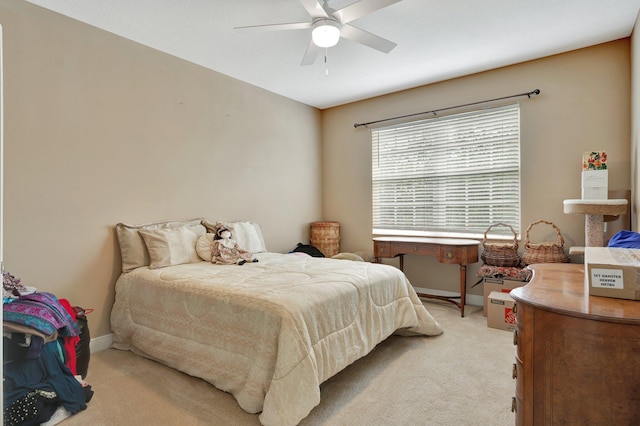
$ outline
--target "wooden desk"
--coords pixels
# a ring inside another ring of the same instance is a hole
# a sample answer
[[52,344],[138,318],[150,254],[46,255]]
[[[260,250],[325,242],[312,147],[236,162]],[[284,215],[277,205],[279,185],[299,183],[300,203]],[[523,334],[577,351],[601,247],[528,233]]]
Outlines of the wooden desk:
[[530,266],[534,273],[529,284],[511,291],[511,295],[516,301],[516,327],[514,341],[517,346],[513,375],[516,381],[512,410],[516,412],[516,425],[640,425],[639,385],[640,380],[640,301],[636,301],[594,296],[589,296],[585,286],[584,266],[580,264],[540,264]]
[[450,297],[421,293],[417,293],[420,297],[441,299],[453,303],[460,308],[462,318],[464,315],[464,308],[466,296],[466,265],[478,262],[478,247],[481,241],[461,239],[402,237],[375,237],[374,242],[374,254],[376,262],[380,262],[381,258],[391,258],[399,256],[400,260],[400,271],[404,266],[404,254],[411,254],[436,257],[440,263],[460,265],[460,296]]

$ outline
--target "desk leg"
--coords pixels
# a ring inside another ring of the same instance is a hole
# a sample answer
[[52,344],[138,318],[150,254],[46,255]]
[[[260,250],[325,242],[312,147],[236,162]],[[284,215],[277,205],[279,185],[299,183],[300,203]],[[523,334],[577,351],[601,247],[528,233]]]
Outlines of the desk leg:
[[464,310],[466,299],[466,265],[460,265],[460,307],[461,317],[464,317]]
[[[422,293],[417,293],[418,297],[429,298],[433,298],[450,302],[456,305],[460,309],[461,317],[464,317],[464,309],[466,301],[466,265],[459,265],[460,271],[460,296],[445,296]],[[454,300],[459,298],[461,301]]]

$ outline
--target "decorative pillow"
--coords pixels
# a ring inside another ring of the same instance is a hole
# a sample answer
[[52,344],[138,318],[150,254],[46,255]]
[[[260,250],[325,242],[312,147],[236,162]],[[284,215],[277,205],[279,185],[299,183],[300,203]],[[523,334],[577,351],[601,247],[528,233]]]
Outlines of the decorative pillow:
[[196,251],[196,245],[199,235],[189,227],[183,226],[182,227],[165,229],[141,229],[139,232],[143,238],[149,254],[150,260],[149,269],[156,269],[168,266],[190,263],[199,262],[200,259]]
[[333,259],[337,259],[348,260],[364,262],[365,260],[360,256],[354,253],[339,253],[331,257]]
[[237,242],[239,248],[248,252],[253,253],[265,252],[267,251],[261,228],[256,222],[250,221],[222,222],[218,222],[214,223],[203,220],[202,223],[207,229],[207,231],[214,234],[219,226],[223,226],[231,229],[232,233],[232,237],[231,238]]
[[178,221],[162,222],[139,225],[130,225],[119,223],[116,226],[116,232],[120,248],[122,260],[122,272],[129,272],[139,267],[150,265],[149,255],[144,241],[139,232],[141,230],[177,228],[184,226],[190,227],[196,234],[201,235],[207,232],[201,224],[202,219],[194,219],[186,221]]
[[375,257],[373,252],[369,250],[360,250],[353,252],[353,253],[359,256],[366,262],[373,262],[375,261]]
[[210,233],[206,233],[198,238],[196,245],[196,251],[199,257],[204,260],[211,262],[212,260],[212,254],[213,242],[216,234]]

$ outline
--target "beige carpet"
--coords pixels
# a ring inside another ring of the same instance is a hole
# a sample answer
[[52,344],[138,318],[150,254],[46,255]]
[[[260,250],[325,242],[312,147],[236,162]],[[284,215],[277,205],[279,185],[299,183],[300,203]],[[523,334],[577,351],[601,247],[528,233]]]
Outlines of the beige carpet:
[[[514,424],[514,414],[509,410],[516,383],[510,376],[515,350],[510,332],[488,328],[481,307],[467,306],[467,316],[463,319],[453,304],[428,300],[424,304],[445,330],[443,335],[435,337],[391,337],[377,346],[372,352],[323,384],[321,390],[321,402],[301,424],[305,426],[326,425],[460,425],[497,426]],[[259,425],[258,416],[245,413],[239,407],[231,395],[216,389],[208,383],[128,352],[111,349],[92,354],[87,380],[96,392],[86,410],[61,422],[62,426],[133,425]]]

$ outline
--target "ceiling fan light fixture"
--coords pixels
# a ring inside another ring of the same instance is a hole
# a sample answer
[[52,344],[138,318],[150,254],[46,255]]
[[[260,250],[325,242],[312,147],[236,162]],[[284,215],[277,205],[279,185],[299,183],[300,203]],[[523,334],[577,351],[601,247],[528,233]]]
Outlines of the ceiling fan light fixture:
[[319,47],[326,48],[335,46],[338,42],[340,38],[340,31],[339,24],[337,21],[330,19],[319,19],[313,23],[312,38],[314,44]]

